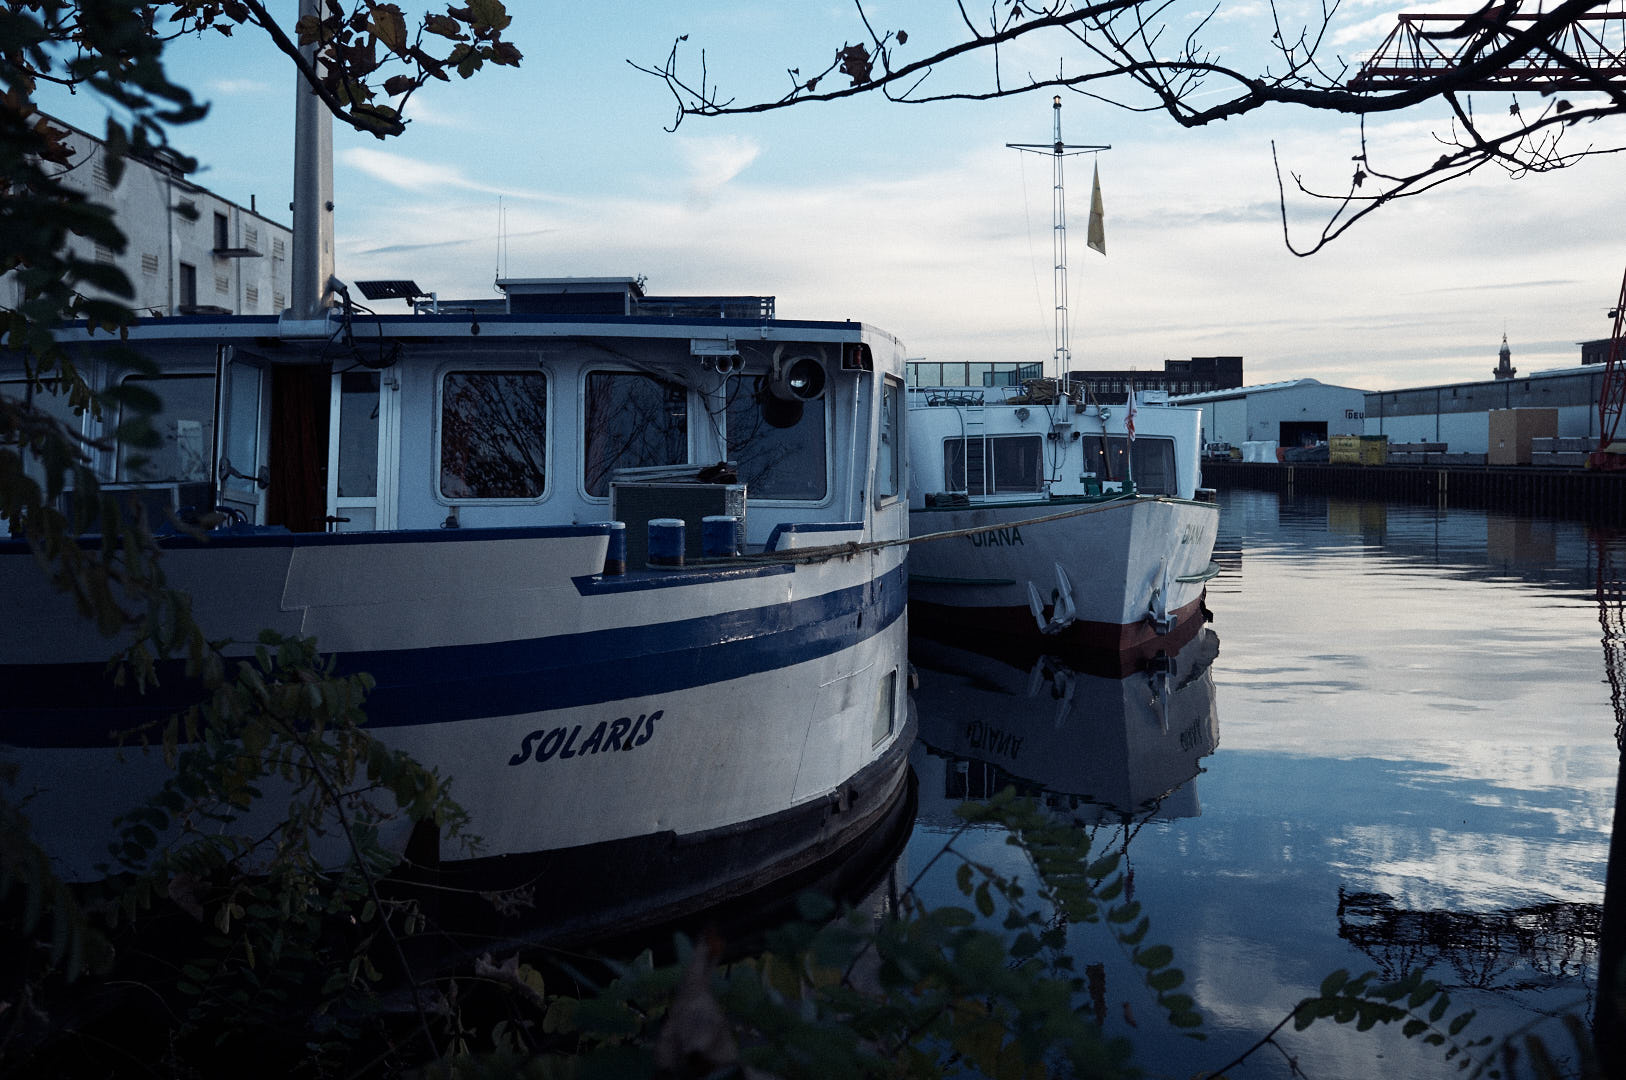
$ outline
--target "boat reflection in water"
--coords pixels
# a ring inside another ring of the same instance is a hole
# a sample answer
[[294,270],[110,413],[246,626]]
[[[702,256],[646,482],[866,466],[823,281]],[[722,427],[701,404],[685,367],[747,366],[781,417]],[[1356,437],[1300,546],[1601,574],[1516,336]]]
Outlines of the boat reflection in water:
[[915,635],[911,641],[911,659],[918,672],[919,743],[912,758],[920,781],[920,826],[955,824],[953,805],[964,800],[985,798],[1010,785],[1086,822],[1192,817],[1200,813],[1194,779],[1202,770],[1198,762],[1218,746],[1218,726],[1211,664],[1218,652],[1218,637],[1201,625],[1173,652],[1161,654],[1122,674],[1092,674],[1085,658],[1014,652],[995,655]]

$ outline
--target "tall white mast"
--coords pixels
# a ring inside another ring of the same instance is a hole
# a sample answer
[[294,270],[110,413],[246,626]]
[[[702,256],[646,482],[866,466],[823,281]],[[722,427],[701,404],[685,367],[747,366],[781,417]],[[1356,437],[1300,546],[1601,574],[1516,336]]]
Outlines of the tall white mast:
[[1064,144],[1061,130],[1061,95],[1053,97],[1053,141],[1049,144],[1005,144],[1010,148],[1024,151],[1050,153],[1053,161],[1053,249],[1054,261],[1053,284],[1055,309],[1054,322],[1054,361],[1057,376],[1062,382],[1065,391],[1071,364],[1068,309],[1069,291],[1067,277],[1065,192],[1063,163],[1064,157],[1110,149],[1109,145]]
[[[323,320],[332,299],[327,284],[335,272],[333,159],[331,114],[301,73],[296,71],[296,115],[292,250],[289,318],[296,321]],[[321,17],[321,0],[300,0],[299,14]],[[301,46],[304,57],[319,73],[321,69],[315,44]]]

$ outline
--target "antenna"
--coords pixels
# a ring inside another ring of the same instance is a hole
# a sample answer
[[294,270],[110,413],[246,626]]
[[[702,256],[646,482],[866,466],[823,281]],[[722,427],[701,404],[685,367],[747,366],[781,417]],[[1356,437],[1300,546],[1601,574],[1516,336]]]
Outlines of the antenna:
[[1065,393],[1071,364],[1068,336],[1068,293],[1066,253],[1065,195],[1063,161],[1065,157],[1111,149],[1110,145],[1064,144],[1061,131],[1061,95],[1056,95],[1053,100],[1054,119],[1053,140],[1050,144],[1022,144],[1006,143],[1007,147],[1022,151],[1051,154],[1053,159],[1053,232],[1055,315],[1055,345],[1054,360]]

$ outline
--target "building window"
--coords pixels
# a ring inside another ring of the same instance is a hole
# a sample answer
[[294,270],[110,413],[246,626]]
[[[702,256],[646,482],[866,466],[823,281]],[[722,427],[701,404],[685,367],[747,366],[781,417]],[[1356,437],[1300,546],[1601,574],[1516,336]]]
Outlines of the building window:
[[247,248],[252,249],[257,249],[259,241],[257,227],[253,225],[244,225],[244,243]]
[[439,494],[446,499],[537,499],[544,493],[546,470],[547,388],[543,372],[535,371],[462,371],[445,373],[441,389]]
[[197,271],[195,266],[183,262],[179,264],[179,304],[182,309],[196,307],[198,302],[197,297]]
[[213,215],[214,227],[214,249],[219,250],[225,250],[231,247],[229,236],[229,220],[227,215],[218,212]]
[[280,260],[285,258],[285,240],[281,237],[274,237],[272,244],[272,258],[275,260]]
[[141,257],[141,263],[142,273],[150,275],[157,275],[159,268],[159,258],[156,254],[148,253],[143,253]]
[[113,185],[108,157],[106,151],[96,152],[92,165],[92,175],[96,184],[104,189],[111,189]]
[[230,291],[230,275],[215,274],[214,278],[216,293],[225,294]]
[[113,249],[97,243],[94,247],[94,258],[97,263],[106,264],[112,264],[115,260]]
[[607,497],[612,474],[615,469],[680,464],[688,461],[687,392],[683,386],[640,373],[620,372],[591,372],[587,378],[584,425],[583,478],[586,493],[596,497]]
[[273,291],[273,309],[279,313],[287,308],[286,295],[280,290]]
[[245,288],[245,301],[246,305],[253,307],[258,305],[259,297],[258,289],[256,285],[247,285]]

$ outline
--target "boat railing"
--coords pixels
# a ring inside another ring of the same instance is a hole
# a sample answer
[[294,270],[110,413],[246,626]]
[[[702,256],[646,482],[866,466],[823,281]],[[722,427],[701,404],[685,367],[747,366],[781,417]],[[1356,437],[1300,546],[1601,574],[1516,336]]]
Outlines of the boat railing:
[[1023,403],[1030,400],[1030,394],[1027,388],[1019,386],[974,386],[908,387],[908,403],[911,408],[934,406],[975,406]]

